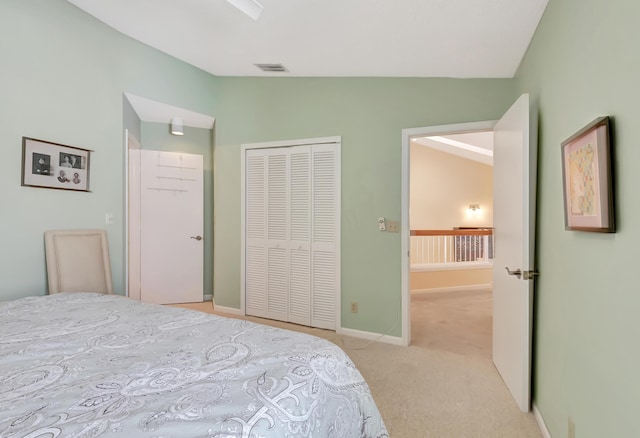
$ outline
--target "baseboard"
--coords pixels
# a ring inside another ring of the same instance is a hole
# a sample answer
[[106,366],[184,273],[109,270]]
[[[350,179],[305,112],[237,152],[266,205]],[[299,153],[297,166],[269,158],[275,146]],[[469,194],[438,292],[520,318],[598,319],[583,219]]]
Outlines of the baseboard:
[[537,406],[534,401],[532,407],[533,413],[537,423],[543,436],[543,438],[552,438],[550,433],[539,410]]
[[386,335],[382,335],[377,333],[368,332],[352,329],[342,327],[336,332],[339,334],[367,340],[376,341],[382,342],[394,345],[403,346],[402,339],[403,338]]
[[204,302],[208,301],[212,301],[213,299],[213,295],[211,294],[205,294],[203,298]]
[[[382,342],[394,345],[403,346],[402,339],[403,338],[386,335],[346,328],[339,328],[336,332],[344,335],[362,339]],[[216,305],[214,301],[214,310],[223,313],[242,316],[245,314],[239,309]]]
[[465,291],[488,290],[492,290],[493,286],[490,284],[473,284],[475,285],[470,285],[456,286],[446,287],[432,288],[411,290],[411,294],[420,294],[440,292],[448,292]]
[[222,306],[218,305],[214,303],[214,310],[219,312],[224,313],[235,315],[244,316],[244,313],[239,309]]

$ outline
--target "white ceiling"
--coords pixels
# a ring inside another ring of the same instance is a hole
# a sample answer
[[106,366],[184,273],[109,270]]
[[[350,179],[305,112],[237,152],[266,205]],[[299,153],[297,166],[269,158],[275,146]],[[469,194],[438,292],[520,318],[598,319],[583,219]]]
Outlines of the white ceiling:
[[[67,0],[120,32],[217,76],[325,76],[494,78],[513,77],[549,0],[258,0],[265,8],[256,22],[224,0]],[[289,70],[285,73],[264,73],[256,67],[256,63],[281,63]]]
[[416,144],[434,149],[488,165],[493,167],[493,148],[494,138],[493,131],[481,131],[479,132],[474,132],[437,136],[429,136],[412,138],[412,141]]

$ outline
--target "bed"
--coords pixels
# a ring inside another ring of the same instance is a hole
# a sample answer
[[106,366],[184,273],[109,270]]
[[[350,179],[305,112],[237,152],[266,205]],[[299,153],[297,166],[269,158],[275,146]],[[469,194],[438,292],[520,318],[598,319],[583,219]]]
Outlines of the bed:
[[43,297],[30,297],[0,304],[0,437],[214,437],[218,438],[257,437],[388,437],[387,431],[366,382],[345,353],[329,341],[305,334],[190,310],[146,304],[114,295],[79,293],[62,293]]

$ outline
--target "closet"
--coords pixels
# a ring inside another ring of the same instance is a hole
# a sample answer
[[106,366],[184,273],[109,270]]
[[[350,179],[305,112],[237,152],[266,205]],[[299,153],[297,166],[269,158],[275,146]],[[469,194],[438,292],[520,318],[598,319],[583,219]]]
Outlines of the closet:
[[319,328],[336,329],[340,280],[339,262],[340,248],[340,141],[333,138],[318,142],[293,142],[276,147],[272,144],[244,145],[244,253],[243,274],[245,314],[295,323]]

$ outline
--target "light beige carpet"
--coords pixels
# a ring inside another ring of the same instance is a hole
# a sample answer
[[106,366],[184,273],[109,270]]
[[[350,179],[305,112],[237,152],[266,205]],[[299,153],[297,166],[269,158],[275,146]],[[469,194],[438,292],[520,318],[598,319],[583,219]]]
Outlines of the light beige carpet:
[[[371,344],[363,340],[339,335],[334,332],[246,316],[248,320],[304,332],[328,339],[344,349],[361,372],[369,385],[392,438],[538,438],[542,436],[532,414],[522,413],[514,402],[490,360],[481,353],[487,346],[476,346],[477,340],[470,341],[460,340],[460,334],[443,334],[459,343],[458,347],[446,348],[452,341],[438,340],[432,330],[421,327],[425,320],[412,316],[415,345],[408,347],[400,347],[377,342]],[[460,296],[451,295],[450,299],[433,296],[419,300],[418,307],[434,300],[438,302],[435,307],[457,307],[448,301],[458,301],[458,306],[473,308],[479,303],[469,304]],[[197,303],[178,306],[214,313],[212,303]],[[447,318],[437,320],[436,325],[454,325],[451,315],[458,314],[462,311],[449,309]],[[424,309],[426,316],[435,309]],[[423,339],[420,333],[430,334]],[[471,301],[477,298],[471,294]]]
[[412,338],[411,344],[415,346],[458,353],[464,355],[492,359],[492,292],[488,290],[456,291],[418,294],[413,295],[411,301]]

